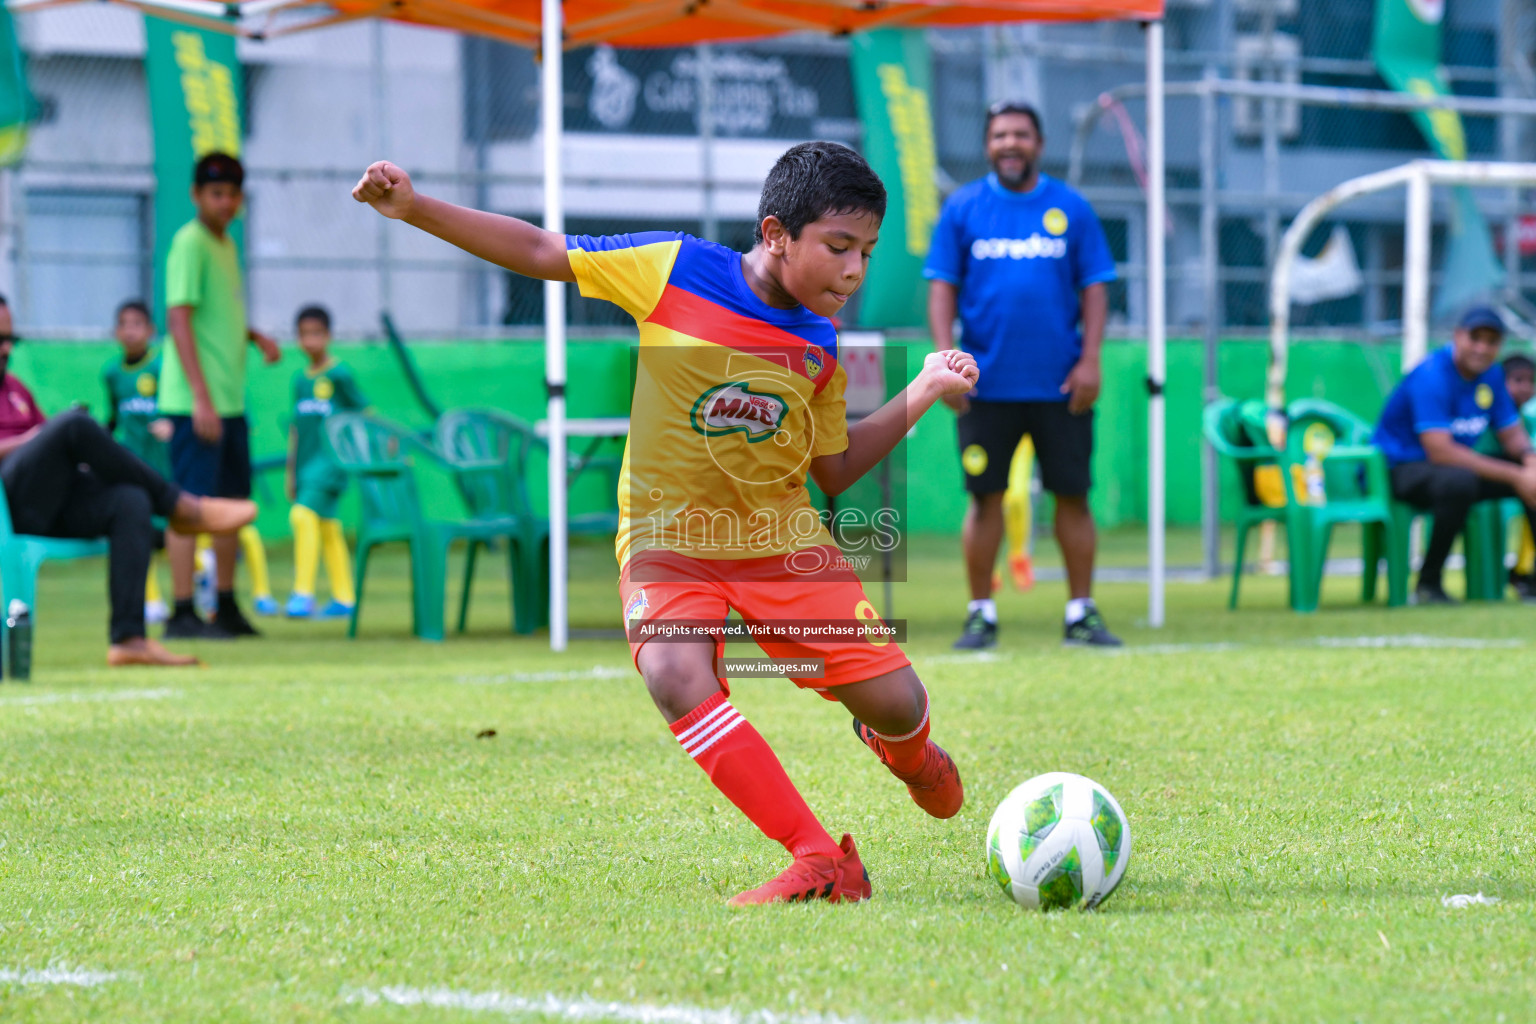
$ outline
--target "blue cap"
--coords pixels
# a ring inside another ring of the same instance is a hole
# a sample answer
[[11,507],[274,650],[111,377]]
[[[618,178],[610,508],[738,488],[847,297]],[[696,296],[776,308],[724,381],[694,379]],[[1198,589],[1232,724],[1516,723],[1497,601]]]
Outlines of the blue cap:
[[1491,329],[1497,331],[1501,336],[1507,333],[1503,320],[1495,310],[1485,305],[1479,305],[1468,309],[1462,316],[1458,323],[1458,329],[1469,331],[1480,329]]

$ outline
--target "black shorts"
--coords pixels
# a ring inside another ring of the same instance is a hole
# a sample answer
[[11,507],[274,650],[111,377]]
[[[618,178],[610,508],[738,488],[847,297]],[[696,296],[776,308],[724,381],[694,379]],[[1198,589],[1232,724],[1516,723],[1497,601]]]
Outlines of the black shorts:
[[219,442],[209,445],[195,434],[190,416],[174,415],[168,417],[172,424],[173,432],[169,447],[173,477],[176,484],[191,494],[208,497],[233,498],[249,498],[252,491],[252,472],[247,419],[243,416],[221,417],[222,431]]
[[1073,497],[1086,495],[1090,489],[1094,413],[1071,414],[1067,402],[992,402],[971,400],[969,410],[958,418],[958,436],[966,491],[976,496],[1006,491],[1012,457],[1024,434],[1032,438],[1044,489],[1055,495]]

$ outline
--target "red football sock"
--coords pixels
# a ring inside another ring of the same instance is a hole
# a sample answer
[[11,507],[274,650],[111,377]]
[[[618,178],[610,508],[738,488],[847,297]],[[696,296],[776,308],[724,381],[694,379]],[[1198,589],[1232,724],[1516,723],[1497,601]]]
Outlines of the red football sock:
[[674,735],[722,793],[768,836],[784,845],[793,857],[811,853],[841,856],[840,848],[812,813],[762,736],[733,708],[723,691],[709,698],[670,726]]
[[916,772],[923,766],[930,732],[930,724],[928,698],[925,690],[922,718],[917,728],[903,735],[891,736],[876,732],[886,763],[894,772],[906,775]]

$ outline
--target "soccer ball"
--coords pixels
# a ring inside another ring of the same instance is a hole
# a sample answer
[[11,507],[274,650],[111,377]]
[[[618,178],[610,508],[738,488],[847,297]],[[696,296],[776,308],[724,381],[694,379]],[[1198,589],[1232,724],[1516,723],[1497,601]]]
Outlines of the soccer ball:
[[1110,894],[1121,881],[1131,855],[1131,837],[1128,823],[1116,799],[1099,784],[1081,775],[1057,771],[1032,778],[1014,789],[1000,804],[990,822],[986,842],[987,872],[1019,904],[1032,909],[1077,908],[1092,909]]

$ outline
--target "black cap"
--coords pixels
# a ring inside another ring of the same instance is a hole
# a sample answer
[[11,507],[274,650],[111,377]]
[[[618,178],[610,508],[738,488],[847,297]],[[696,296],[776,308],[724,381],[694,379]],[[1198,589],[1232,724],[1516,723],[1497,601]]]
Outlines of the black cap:
[[1480,329],[1491,329],[1498,332],[1502,336],[1507,333],[1506,327],[1502,319],[1496,311],[1487,305],[1479,305],[1468,309],[1462,316],[1457,325],[1458,329],[1469,331]]
[[216,182],[229,182],[238,188],[243,186],[244,171],[241,162],[233,156],[219,152],[211,152],[201,157],[197,162],[194,169],[194,186],[200,186]]

